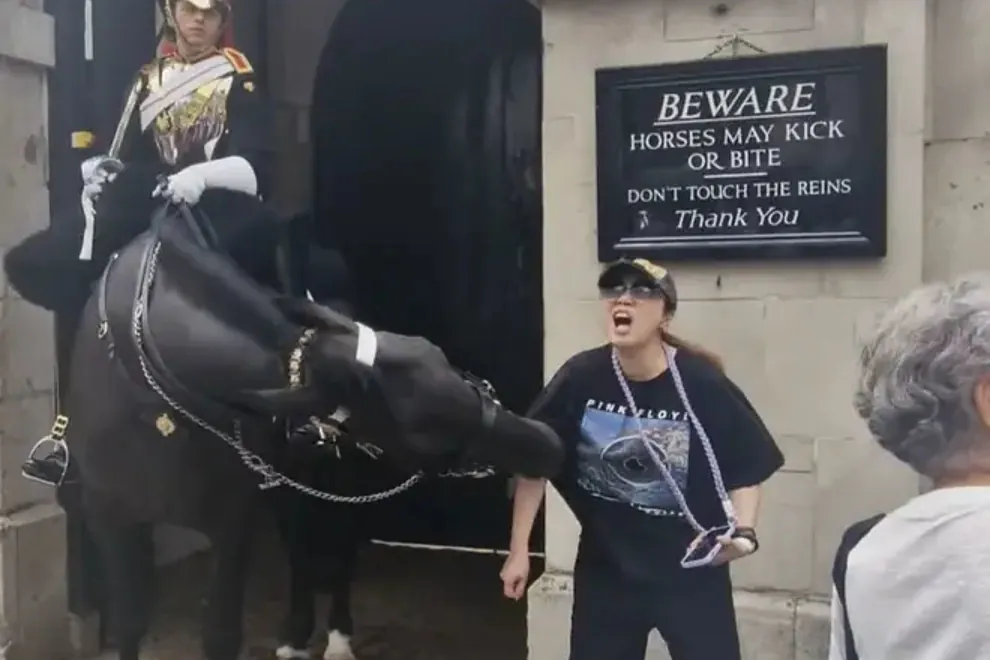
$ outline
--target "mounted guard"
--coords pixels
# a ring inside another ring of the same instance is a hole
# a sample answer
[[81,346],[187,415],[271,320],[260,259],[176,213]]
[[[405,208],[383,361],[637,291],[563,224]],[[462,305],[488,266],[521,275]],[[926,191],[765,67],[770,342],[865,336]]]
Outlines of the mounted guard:
[[[219,244],[251,275],[272,286],[277,278],[274,245],[279,239],[276,218],[259,202],[267,193],[274,157],[270,109],[260,92],[253,67],[245,55],[228,44],[233,10],[229,0],[158,0],[165,19],[160,54],[140,70],[127,95],[124,108],[106,154],[88,159],[81,166],[83,187],[80,207],[52,222],[51,227],[26,239],[7,254],[4,265],[12,285],[29,301],[56,312],[76,316],[89,295],[92,286],[114,254],[147,229],[155,208],[165,201],[195,205],[212,220]],[[47,458],[31,458],[25,466],[26,477],[56,484],[66,469],[66,455],[57,438],[64,429],[50,437],[57,447]]]

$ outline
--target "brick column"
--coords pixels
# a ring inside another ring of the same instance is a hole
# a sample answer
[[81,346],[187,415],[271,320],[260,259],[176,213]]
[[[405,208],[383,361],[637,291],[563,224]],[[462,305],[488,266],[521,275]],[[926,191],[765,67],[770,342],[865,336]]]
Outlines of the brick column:
[[[51,315],[17,298],[0,276],[0,512],[0,657],[10,660],[58,660],[67,657],[67,593],[64,514],[54,501],[54,492],[21,477],[19,467],[30,446],[49,429],[53,416],[55,360],[54,324]],[[43,0],[0,0],[0,137],[0,252],[49,222],[47,177],[48,141],[47,128],[47,71],[55,63],[54,20],[42,11]]]

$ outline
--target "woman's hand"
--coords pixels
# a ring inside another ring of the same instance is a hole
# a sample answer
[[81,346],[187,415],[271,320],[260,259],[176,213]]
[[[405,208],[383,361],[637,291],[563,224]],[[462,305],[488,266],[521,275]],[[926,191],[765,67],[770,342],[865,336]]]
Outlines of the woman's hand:
[[511,552],[504,562],[500,575],[503,582],[503,592],[506,597],[518,601],[525,593],[527,587],[530,569],[530,561],[528,552]]
[[726,536],[718,539],[722,547],[719,552],[712,561],[712,566],[719,566],[753,554],[756,548],[755,544],[750,540],[744,537]]

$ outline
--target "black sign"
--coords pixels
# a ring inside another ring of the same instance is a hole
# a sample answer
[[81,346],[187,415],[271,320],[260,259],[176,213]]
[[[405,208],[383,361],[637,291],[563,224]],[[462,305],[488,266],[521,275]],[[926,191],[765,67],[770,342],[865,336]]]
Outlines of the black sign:
[[622,256],[694,259],[804,257],[884,257],[886,250],[886,51],[885,45],[721,60],[708,60],[657,66],[598,70],[596,78],[599,260],[606,261]]

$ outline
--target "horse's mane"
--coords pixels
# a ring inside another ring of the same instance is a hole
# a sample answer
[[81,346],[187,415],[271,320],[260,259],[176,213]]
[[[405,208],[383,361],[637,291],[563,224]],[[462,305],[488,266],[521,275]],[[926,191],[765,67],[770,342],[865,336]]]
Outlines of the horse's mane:
[[185,296],[206,311],[234,327],[244,329],[269,348],[282,352],[295,343],[301,329],[287,319],[276,302],[277,294],[255,282],[226,256],[194,243],[172,221],[163,225],[160,236],[162,244],[160,259],[167,271],[170,283],[180,288]]

